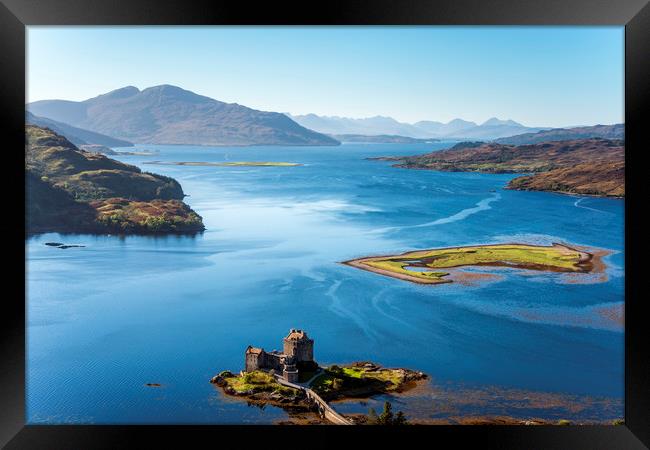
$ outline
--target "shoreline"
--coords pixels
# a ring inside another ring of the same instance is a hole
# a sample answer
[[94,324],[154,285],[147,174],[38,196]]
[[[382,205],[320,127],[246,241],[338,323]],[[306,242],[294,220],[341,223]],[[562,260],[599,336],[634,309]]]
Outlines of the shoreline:
[[221,372],[210,379],[210,383],[216,386],[227,396],[234,399],[244,400],[250,405],[258,406],[271,405],[281,408],[288,413],[310,413],[319,412],[323,423],[345,424],[350,425],[350,419],[336,412],[332,405],[336,402],[352,401],[366,399],[385,394],[397,395],[413,390],[431,378],[423,372],[402,368],[386,368],[368,361],[358,361],[344,366],[333,365],[328,367],[320,367],[320,371],[307,382],[302,383],[285,381],[279,376],[265,370],[258,370],[250,372],[241,372],[237,375],[227,370]]
[[[506,190],[524,192],[543,192],[547,193],[558,194],[575,197],[579,197],[598,198],[620,200],[625,200],[625,196],[604,195],[598,194],[591,194],[571,192],[565,191],[555,190],[533,189],[525,189],[510,187],[509,183],[501,189]],[[525,174],[520,176],[522,177],[529,176]],[[513,178],[514,180],[518,178]]]
[[542,192],[559,194],[577,197],[602,198],[620,200],[625,200],[625,196],[621,196],[602,194],[593,194],[572,192],[548,189],[526,189],[511,187],[510,184],[513,180],[524,177],[530,177],[547,172],[524,172],[504,170],[491,171],[481,170],[460,170],[457,168],[453,170],[447,170],[440,168],[418,167],[409,167],[398,162],[403,162],[404,158],[387,156],[389,157],[372,157],[364,158],[367,160],[393,162],[390,166],[394,168],[410,170],[424,170],[448,173],[478,173],[488,175],[517,175],[500,189],[504,190],[524,192]]

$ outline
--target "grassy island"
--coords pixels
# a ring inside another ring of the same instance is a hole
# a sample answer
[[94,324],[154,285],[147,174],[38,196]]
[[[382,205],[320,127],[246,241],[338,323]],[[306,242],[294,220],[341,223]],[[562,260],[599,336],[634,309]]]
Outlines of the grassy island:
[[417,381],[426,379],[427,375],[421,372],[400,368],[384,368],[371,362],[357,362],[344,366],[333,365],[319,368],[320,374],[292,387],[280,382],[273,374],[264,370],[245,372],[236,375],[229,371],[224,371],[213,377],[210,382],[220,387],[226,394],[242,398],[255,403],[267,403],[283,407],[312,410],[313,406],[307,397],[306,390],[310,389],[325,401],[367,397],[378,394],[402,392],[414,386]]
[[587,273],[594,269],[594,255],[565,245],[555,243],[550,246],[519,244],[499,244],[424,250],[409,252],[402,254],[361,258],[344,262],[344,264],[376,273],[418,283],[429,284],[450,283],[464,275],[453,269],[475,266],[491,266],[557,272]]

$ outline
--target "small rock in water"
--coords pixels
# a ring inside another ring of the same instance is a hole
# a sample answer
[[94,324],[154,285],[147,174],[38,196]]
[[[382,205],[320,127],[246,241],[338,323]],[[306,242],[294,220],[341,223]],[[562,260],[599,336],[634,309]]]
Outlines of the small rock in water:
[[157,383],[146,383],[146,386],[151,387],[161,387],[161,384]]
[[85,245],[79,245],[74,244],[70,245],[61,245],[57,248],[63,249],[79,247],[85,247]]
[[65,245],[63,243],[55,242],[47,242],[43,245],[58,247]]

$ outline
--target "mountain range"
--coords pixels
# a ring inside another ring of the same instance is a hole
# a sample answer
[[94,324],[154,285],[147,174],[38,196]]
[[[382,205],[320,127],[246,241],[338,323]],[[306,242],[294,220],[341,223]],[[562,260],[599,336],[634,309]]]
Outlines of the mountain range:
[[46,100],[29,103],[27,108],[32,114],[78,128],[136,143],[163,144],[216,145],[340,145],[338,141],[328,136],[305,128],[281,113],[260,111],[234,103],[225,103],[172,85],[160,85],[141,90],[131,85],[84,101]]
[[535,144],[545,142],[572,140],[594,138],[617,139],[624,139],[624,124],[615,124],[613,125],[601,125],[567,128],[559,128],[540,131],[536,133],[529,133],[498,139],[495,142],[502,144],[518,145],[529,144]]
[[48,128],[64,136],[77,146],[91,144],[113,147],[129,146],[133,143],[146,144],[226,145],[238,146],[259,145],[339,145],[340,141],[353,142],[397,143],[418,142],[413,140],[453,140],[494,141],[505,144],[521,145],[541,142],[596,137],[619,139],[623,137],[623,125],[598,125],[594,127],[556,128],[527,127],[513,120],[490,119],[480,124],[457,118],[446,123],[434,121],[400,122],[391,117],[379,116],[360,119],[334,116],[295,115],[261,111],[234,103],[225,103],[172,85],[160,85],[141,90],[130,85],[84,101],[44,100],[27,104],[26,123]]
[[432,121],[421,121],[411,124],[398,121],[390,117],[380,116],[359,119],[335,116],[319,116],[315,114],[299,115],[286,114],[304,127],[329,135],[365,135],[369,136],[384,135],[396,135],[420,139],[434,138],[439,139],[466,139],[489,140],[526,133],[536,132],[550,128],[528,127],[512,120],[503,120],[492,118],[480,124],[462,119],[454,119],[447,123]]

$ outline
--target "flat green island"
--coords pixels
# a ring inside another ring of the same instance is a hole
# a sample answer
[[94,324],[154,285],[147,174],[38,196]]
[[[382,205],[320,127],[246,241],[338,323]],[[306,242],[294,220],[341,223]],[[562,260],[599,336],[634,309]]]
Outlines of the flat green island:
[[203,166],[226,167],[269,167],[273,166],[284,167],[300,166],[303,164],[288,162],[270,162],[244,161],[222,162],[186,162],[164,161],[149,161],[142,164],[168,165],[191,166]]
[[511,243],[423,250],[394,255],[376,256],[344,261],[343,264],[383,275],[421,284],[436,284],[468,281],[468,279],[490,277],[494,275],[457,270],[464,267],[481,266],[503,267],[543,271],[573,273],[588,273],[596,270],[603,271],[604,267],[599,255],[594,254],[562,244],[556,243],[546,246]]

